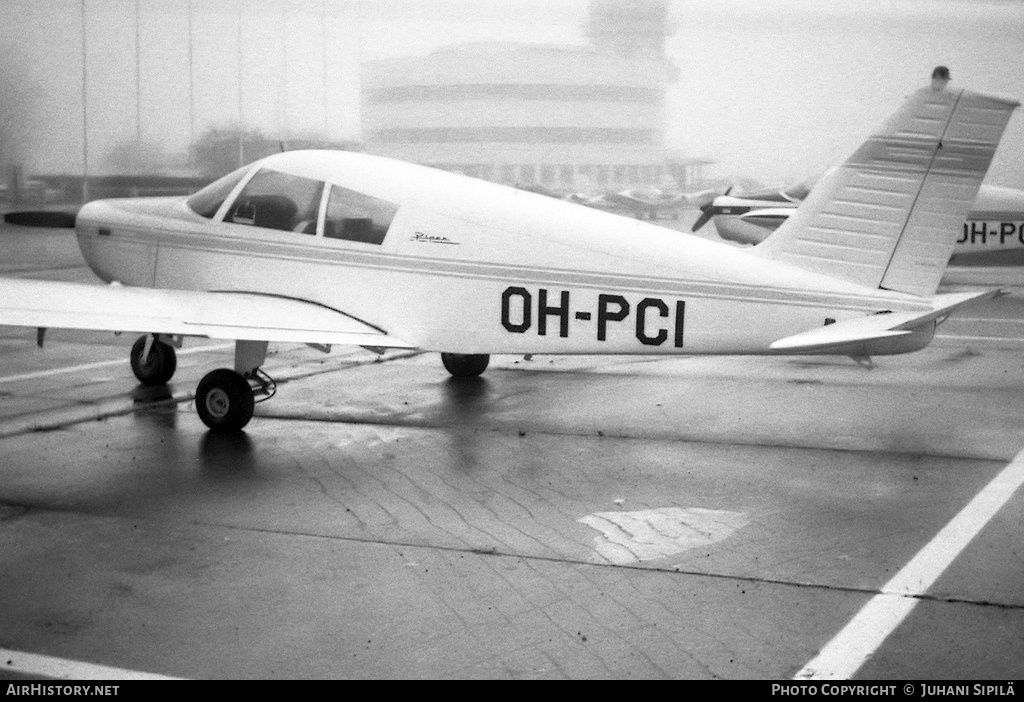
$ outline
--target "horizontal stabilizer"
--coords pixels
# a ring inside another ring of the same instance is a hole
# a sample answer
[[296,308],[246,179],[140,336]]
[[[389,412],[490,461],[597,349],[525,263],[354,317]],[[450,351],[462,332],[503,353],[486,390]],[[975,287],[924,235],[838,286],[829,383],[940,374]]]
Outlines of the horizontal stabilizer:
[[909,331],[880,328],[889,322],[890,315],[875,315],[826,326],[782,339],[771,344],[770,348],[777,351],[798,352],[820,351],[846,345],[861,344],[882,339],[907,335]]
[[770,348],[775,351],[791,353],[804,353],[827,352],[842,353],[855,351],[865,343],[909,335],[917,328],[943,317],[959,307],[977,301],[994,297],[1000,293],[999,288],[980,292],[954,293],[935,296],[931,301],[931,309],[921,312],[882,313],[846,320],[781,339],[771,344]]
[[384,332],[341,312],[312,302],[251,293],[190,291],[127,287],[116,285],[100,286],[76,283],[19,279],[0,279],[0,325],[95,330],[147,332],[226,339],[369,346],[387,348],[416,348],[412,344],[393,338]]

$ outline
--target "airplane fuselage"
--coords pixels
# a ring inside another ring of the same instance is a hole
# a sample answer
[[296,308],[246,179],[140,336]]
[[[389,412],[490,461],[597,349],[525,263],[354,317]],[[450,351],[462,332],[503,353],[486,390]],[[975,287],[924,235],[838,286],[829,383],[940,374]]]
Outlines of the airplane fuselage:
[[[757,257],[734,247],[506,187],[387,160],[374,160],[375,179],[362,179],[364,155],[352,154],[331,181],[398,205],[397,212],[381,244],[374,244],[239,224],[198,215],[180,198],[94,202],[78,214],[77,238],[88,263],[101,278],[129,285],[186,290],[249,292],[309,301],[337,310],[423,348],[461,353],[655,354],[772,353],[768,345],[780,338],[867,312],[921,310],[928,306],[918,298],[865,288]],[[896,351],[915,350],[929,341],[930,333],[903,337]],[[301,174],[306,160],[282,158],[273,167]]]

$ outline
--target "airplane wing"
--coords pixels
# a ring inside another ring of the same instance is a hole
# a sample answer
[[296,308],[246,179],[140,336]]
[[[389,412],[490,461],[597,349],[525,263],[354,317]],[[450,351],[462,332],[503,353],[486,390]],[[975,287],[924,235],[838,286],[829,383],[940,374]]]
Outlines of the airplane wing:
[[611,192],[606,195],[607,199],[619,204],[626,206],[667,207],[674,206],[684,202],[688,202],[685,195],[679,194],[661,197],[646,197],[640,196],[630,191],[624,191],[620,192]]
[[387,348],[417,348],[412,344],[392,337],[384,331],[336,310],[307,301],[250,293],[190,291],[128,287],[117,285],[98,286],[78,283],[0,278],[0,325],[94,330],[133,331],[239,340],[354,345]]
[[568,196],[568,201],[577,204],[594,208],[605,208],[611,204],[603,195],[593,196],[580,193],[573,193]]
[[776,229],[793,214],[795,208],[765,208],[761,209],[754,209],[747,213],[740,215],[740,219],[746,222],[763,228],[767,230],[763,237]]
[[786,353],[823,352],[843,353],[847,351],[856,352],[858,346],[867,342],[912,334],[914,330],[927,323],[932,322],[966,304],[994,297],[1000,293],[999,288],[985,291],[943,294],[932,298],[932,308],[925,312],[883,313],[842,321],[778,340],[770,345],[770,349]]
[[628,191],[616,192],[612,191],[603,195],[604,199],[611,203],[622,206],[627,206],[646,205],[650,203],[638,198]]
[[720,196],[722,193],[717,190],[709,189],[707,190],[699,191],[692,193],[685,193],[681,195],[682,200],[689,206],[700,208],[713,203],[716,197]]

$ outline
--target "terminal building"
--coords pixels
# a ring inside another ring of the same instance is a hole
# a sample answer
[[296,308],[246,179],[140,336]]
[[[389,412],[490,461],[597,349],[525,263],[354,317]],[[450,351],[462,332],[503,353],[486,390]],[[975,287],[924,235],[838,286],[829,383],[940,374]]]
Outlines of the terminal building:
[[664,43],[670,31],[666,0],[623,3],[612,0],[590,0],[586,44],[553,46],[496,42],[466,44],[443,48],[427,56],[372,61],[362,65],[362,108],[363,138],[368,151],[511,185],[538,186],[558,192],[661,185],[672,175],[682,188],[702,162],[687,163],[669,153],[665,146],[666,92],[678,72],[665,56]]

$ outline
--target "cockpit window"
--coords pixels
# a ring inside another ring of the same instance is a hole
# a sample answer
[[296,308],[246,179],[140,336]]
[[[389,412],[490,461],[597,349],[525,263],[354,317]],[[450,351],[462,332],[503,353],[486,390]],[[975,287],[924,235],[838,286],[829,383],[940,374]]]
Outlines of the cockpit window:
[[381,244],[398,209],[396,204],[338,186],[333,184],[328,201],[324,229],[324,237],[376,244]]
[[221,205],[241,179],[248,173],[250,167],[248,166],[236,170],[218,179],[200,190],[187,200],[188,206],[199,215],[211,219],[215,216]]
[[248,182],[233,203],[225,218],[225,222],[309,234],[316,234],[317,219],[323,186],[323,182],[262,168]]

